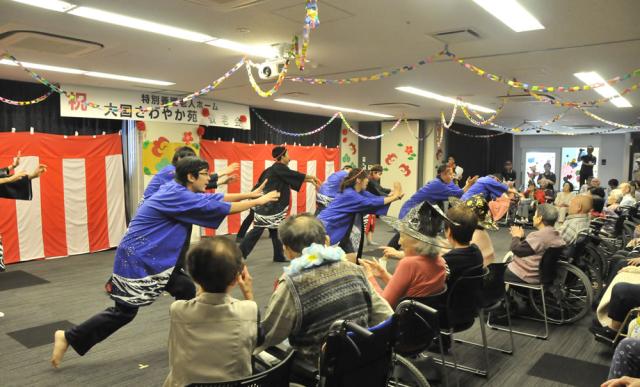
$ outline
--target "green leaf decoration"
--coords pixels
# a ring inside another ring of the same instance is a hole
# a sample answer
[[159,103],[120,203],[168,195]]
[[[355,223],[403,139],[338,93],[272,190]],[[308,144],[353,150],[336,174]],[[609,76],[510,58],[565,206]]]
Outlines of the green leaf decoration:
[[199,144],[197,143],[193,143],[192,146],[196,149],[194,150],[199,150]]
[[350,156],[348,154],[344,154],[343,159],[342,157],[342,161],[346,163],[346,162],[350,162],[351,160]]
[[143,170],[145,175],[152,175],[152,174],[148,167],[144,167]]
[[404,145],[402,143],[398,143],[397,146],[401,147]]
[[414,158],[413,157],[409,157],[408,160],[413,160]]
[[149,140],[145,140],[143,143],[143,149],[145,149],[150,145],[150,141]]
[[414,153],[410,155],[412,156],[410,157],[416,157],[416,154]]
[[383,168],[384,171],[388,171],[389,169],[385,167],[386,168]]

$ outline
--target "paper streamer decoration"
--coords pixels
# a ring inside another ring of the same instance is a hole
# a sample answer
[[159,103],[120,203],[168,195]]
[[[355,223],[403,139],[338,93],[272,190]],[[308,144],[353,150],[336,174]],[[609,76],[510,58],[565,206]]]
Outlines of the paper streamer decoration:
[[381,135],[371,136],[367,136],[360,134],[357,130],[353,129],[344,116],[342,112],[338,113],[344,124],[346,128],[356,135],[360,138],[367,140],[372,140],[379,139],[383,137],[387,134],[393,132],[404,118],[402,117],[397,120],[394,125],[390,128],[388,132],[384,133],[379,134]]
[[290,132],[277,128],[271,124],[265,119],[255,110],[251,109],[253,112],[263,124],[272,130],[278,133],[289,136],[300,137],[312,135],[320,132],[326,128],[329,125],[339,116],[338,112],[334,113],[332,117],[324,124],[318,128],[307,132],[298,133],[296,132]]
[[254,63],[249,60],[245,61],[245,65],[250,83],[255,92],[260,96],[264,98],[270,97],[278,91],[284,80],[289,66],[290,60],[285,60],[284,66],[282,70],[279,74],[275,84],[270,90],[265,91],[260,88],[252,74],[252,67],[257,67]]
[[19,101],[6,98],[0,96],[0,102],[16,106],[23,106],[35,104],[39,103],[45,100],[55,92],[51,88],[48,92],[41,96],[37,98],[27,101]]

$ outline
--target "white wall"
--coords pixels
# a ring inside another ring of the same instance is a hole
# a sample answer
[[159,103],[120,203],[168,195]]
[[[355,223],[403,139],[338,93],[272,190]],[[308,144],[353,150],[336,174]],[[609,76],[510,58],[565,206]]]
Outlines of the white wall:
[[402,186],[403,191],[407,193],[403,199],[392,204],[389,210],[388,214],[392,216],[397,216],[402,205],[413,193],[417,191],[418,159],[418,140],[414,135],[419,134],[419,121],[408,121],[409,128],[403,123],[392,132],[388,132],[395,122],[382,122],[381,127],[382,133],[387,133],[381,140],[381,146],[380,163],[385,170],[382,177],[382,185],[388,188],[392,188],[394,182],[399,182]]
[[[548,135],[522,135],[514,137],[514,168],[518,174],[518,183],[522,185],[524,169],[524,155],[526,151],[557,151],[555,171],[560,171],[561,153],[562,147],[585,147],[589,145],[600,148],[600,156],[598,160],[599,176],[604,186],[609,179],[627,180],[628,176],[629,144],[629,134],[605,134],[601,135],[578,135],[574,136]],[[602,160],[606,160],[606,165],[602,165]]]

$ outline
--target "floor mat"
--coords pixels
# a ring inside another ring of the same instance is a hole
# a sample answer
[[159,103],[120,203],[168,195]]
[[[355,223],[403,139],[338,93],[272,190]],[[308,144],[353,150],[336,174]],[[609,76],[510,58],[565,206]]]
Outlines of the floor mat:
[[9,271],[4,273],[0,273],[0,291],[8,290],[42,284],[49,283],[49,281],[29,273],[21,270],[15,271]]
[[56,330],[65,330],[74,326],[75,324],[65,320],[47,324],[11,332],[6,334],[11,337],[27,348],[32,348],[44,345],[52,344],[54,341],[54,334]]
[[598,385],[607,379],[609,367],[598,364],[548,353],[544,353],[526,374],[579,387],[590,387]]

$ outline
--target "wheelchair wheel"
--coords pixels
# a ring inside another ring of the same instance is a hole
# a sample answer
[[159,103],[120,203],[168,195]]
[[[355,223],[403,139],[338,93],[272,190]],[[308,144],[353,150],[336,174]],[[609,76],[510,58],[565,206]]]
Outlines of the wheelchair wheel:
[[[563,324],[568,323],[572,323],[579,320],[586,315],[590,308],[592,301],[593,294],[591,281],[584,272],[574,265],[562,261],[558,263],[557,275],[552,284],[545,287],[544,294],[548,321]],[[531,289],[529,292],[529,299],[534,311],[542,318],[544,318],[542,302],[539,291]]]
[[597,297],[603,289],[604,283],[603,283],[606,270],[605,267],[606,262],[596,248],[588,245],[585,249],[583,254],[575,259],[572,263],[586,274],[591,284],[592,290],[592,294]]
[[389,380],[388,386],[409,387],[428,387],[430,386],[427,380],[418,368],[413,365],[409,360],[399,355],[395,355],[395,361],[394,368]]

